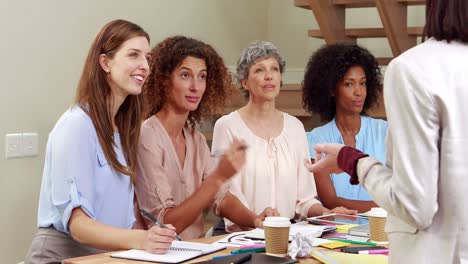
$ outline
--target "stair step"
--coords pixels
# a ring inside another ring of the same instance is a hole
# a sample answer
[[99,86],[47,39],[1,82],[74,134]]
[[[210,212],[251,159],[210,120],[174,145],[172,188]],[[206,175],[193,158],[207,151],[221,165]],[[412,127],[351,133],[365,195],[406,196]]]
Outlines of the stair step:
[[381,65],[388,65],[393,58],[377,58],[378,64]]
[[387,37],[383,28],[355,28],[353,29],[345,29],[345,34],[350,37],[361,38],[368,38]]
[[[333,4],[338,5],[342,5],[349,8],[375,7],[376,5],[375,0],[333,0]],[[311,9],[310,4],[310,0],[294,0],[294,2],[295,6],[306,9]],[[425,5],[426,1],[424,0],[396,0],[400,3],[408,5]]]
[[342,5],[348,8],[352,8],[371,7],[375,7],[376,5],[375,0],[334,0],[332,1],[334,5]]
[[[345,35],[349,37],[360,38],[373,38],[386,37],[385,29],[381,28],[352,28],[350,29],[345,29]],[[417,36],[422,36],[423,31],[423,27],[408,27],[408,35]],[[320,30],[308,30],[308,35],[311,37],[319,38],[323,38],[323,35]]]
[[309,10],[311,9],[310,4],[310,0],[294,0],[294,4],[297,8],[298,7],[306,9],[310,9]]
[[408,35],[422,36],[423,35],[424,27],[408,27],[407,32],[408,30]]
[[426,1],[424,0],[396,0],[400,3],[410,5],[425,5],[426,3]]

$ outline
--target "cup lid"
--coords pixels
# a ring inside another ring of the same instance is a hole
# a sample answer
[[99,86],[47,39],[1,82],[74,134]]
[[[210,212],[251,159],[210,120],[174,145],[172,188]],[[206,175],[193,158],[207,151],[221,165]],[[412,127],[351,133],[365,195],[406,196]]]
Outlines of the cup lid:
[[371,209],[367,214],[368,216],[375,217],[387,217],[387,212],[383,208],[377,207],[373,207],[375,208],[371,208]]
[[266,217],[263,223],[264,226],[271,227],[288,227],[292,224],[291,223],[288,217]]

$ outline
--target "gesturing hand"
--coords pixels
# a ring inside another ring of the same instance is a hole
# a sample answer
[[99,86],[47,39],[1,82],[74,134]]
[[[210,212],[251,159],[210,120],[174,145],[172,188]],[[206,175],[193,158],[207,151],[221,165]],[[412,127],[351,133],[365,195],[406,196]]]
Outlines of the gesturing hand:
[[239,169],[243,166],[246,160],[246,151],[247,147],[245,141],[235,138],[234,137],[233,141],[227,151],[225,151],[221,158],[217,167],[217,172],[218,178],[219,176],[223,182],[227,180],[236,174]]
[[[314,148],[316,152],[316,156],[315,163],[311,164],[309,160],[305,160],[304,163],[306,167],[309,171],[313,173],[317,173],[325,175],[328,175],[332,173],[340,173],[344,171],[338,167],[337,158],[340,151],[345,145],[341,144],[327,143],[329,144],[315,144]],[[322,156],[325,155],[325,157]]]

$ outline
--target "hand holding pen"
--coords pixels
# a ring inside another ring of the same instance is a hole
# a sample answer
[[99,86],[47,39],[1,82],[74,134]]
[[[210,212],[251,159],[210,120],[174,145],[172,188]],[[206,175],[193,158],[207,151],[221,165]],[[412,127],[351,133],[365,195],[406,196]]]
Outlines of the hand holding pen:
[[[172,228],[170,228],[167,226],[161,223],[152,215],[143,209],[140,209],[140,212],[142,215],[143,216],[152,222],[156,225],[162,228],[171,229],[172,231]],[[177,235],[176,234],[175,239],[181,241],[181,238]]]
[[232,142],[228,149],[221,155],[218,165],[216,169],[216,176],[220,178],[223,182],[226,181],[236,174],[239,169],[245,164],[246,158],[246,152],[247,146],[245,141],[235,138],[234,137]]

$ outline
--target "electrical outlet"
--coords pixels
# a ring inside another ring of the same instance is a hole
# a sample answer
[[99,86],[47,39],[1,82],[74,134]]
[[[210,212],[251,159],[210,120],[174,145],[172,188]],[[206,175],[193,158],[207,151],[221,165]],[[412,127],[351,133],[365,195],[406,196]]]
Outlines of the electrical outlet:
[[18,133],[19,134],[7,134],[5,137],[5,155],[7,159],[14,158],[22,157],[23,156],[22,151],[22,134]]
[[23,133],[22,136],[22,155],[25,157],[37,156],[38,154],[38,133]]

